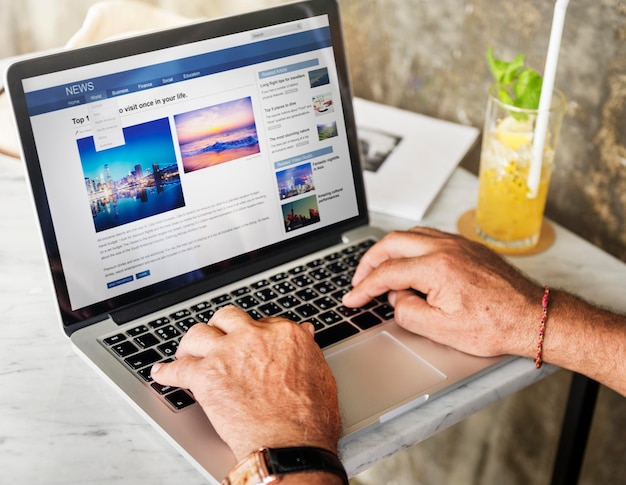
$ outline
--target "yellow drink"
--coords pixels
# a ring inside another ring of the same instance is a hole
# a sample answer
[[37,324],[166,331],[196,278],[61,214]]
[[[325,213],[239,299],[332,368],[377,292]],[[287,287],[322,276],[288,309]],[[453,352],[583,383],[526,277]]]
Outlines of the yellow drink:
[[489,244],[496,246],[517,247],[528,247],[537,243],[540,232],[552,166],[552,149],[545,147],[540,181],[536,195],[532,193],[527,184],[528,175],[532,154],[532,132],[516,121],[506,118],[493,130],[484,135],[479,178],[479,191],[476,215],[476,228],[478,235]]
[[[503,103],[500,99],[500,86],[495,84],[490,87],[484,126],[479,175],[479,192],[475,223],[476,233],[483,242],[506,254],[520,253],[536,245],[539,240],[555,151],[565,109],[565,98],[562,92],[554,90],[548,117],[542,160],[533,160],[533,144],[538,116],[538,110],[520,108]],[[539,168],[541,169],[538,186],[537,179],[533,179],[534,187],[529,187],[529,175],[531,164],[535,170]]]

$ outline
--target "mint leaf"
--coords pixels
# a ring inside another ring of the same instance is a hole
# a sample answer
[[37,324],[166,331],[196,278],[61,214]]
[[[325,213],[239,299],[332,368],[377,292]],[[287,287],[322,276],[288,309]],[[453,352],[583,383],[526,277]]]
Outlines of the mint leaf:
[[496,82],[500,85],[499,96],[502,102],[521,108],[530,109],[538,109],[542,83],[542,78],[537,72],[530,68],[524,66],[524,54],[517,55],[513,60],[509,62],[495,58],[492,47],[488,46],[486,54],[487,62],[490,70]]
[[516,83],[512,86],[517,100],[516,105],[522,108],[533,109],[538,109],[542,84],[542,77],[535,71],[529,68],[526,68],[519,73]]

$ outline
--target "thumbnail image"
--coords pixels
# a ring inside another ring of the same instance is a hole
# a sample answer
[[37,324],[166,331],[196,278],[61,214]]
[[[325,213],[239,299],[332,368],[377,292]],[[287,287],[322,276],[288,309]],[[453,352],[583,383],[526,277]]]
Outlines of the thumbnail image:
[[358,136],[363,158],[363,169],[374,172],[378,170],[383,163],[389,156],[402,139],[401,137],[380,131],[366,128],[358,128]]
[[309,192],[315,190],[312,174],[312,167],[310,163],[304,164],[289,168],[276,174],[280,199],[282,200]]
[[206,168],[252,155],[260,152],[257,132],[251,98],[247,97],[173,116],[174,117],[184,171],[189,172]]
[[283,218],[286,232],[290,232],[307,226],[316,223],[320,222],[319,210],[316,197],[315,195],[287,203],[282,206]]
[[93,136],[77,140],[86,189],[89,197],[96,233],[102,231],[185,206],[184,199],[169,122],[167,117],[122,129],[126,144],[101,151],[96,151]]
[[334,112],[334,106],[332,97],[332,93],[326,93],[313,97],[312,102],[313,106],[316,116],[328,114]]
[[323,68],[317,69],[309,72],[310,87],[312,88],[324,85],[329,84],[329,77],[327,68]]
[[336,122],[331,122],[329,123],[317,124],[317,128],[319,141],[322,141],[334,137],[338,136],[337,126]]

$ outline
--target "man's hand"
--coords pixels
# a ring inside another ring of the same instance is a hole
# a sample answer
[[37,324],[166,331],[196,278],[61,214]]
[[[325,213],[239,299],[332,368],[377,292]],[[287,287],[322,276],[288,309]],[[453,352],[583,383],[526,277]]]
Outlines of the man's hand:
[[[362,306],[372,298],[389,291],[389,301],[394,306],[396,323],[415,333],[474,355],[491,356],[506,354],[534,356],[543,289],[533,283],[492,251],[482,245],[457,236],[426,228],[414,228],[406,232],[394,232],[387,235],[364,255],[353,277],[353,290],[344,296],[343,303],[350,307]],[[426,300],[411,290],[417,290],[426,295]]]
[[208,324],[195,324],[182,339],[174,362],[154,365],[151,376],[159,383],[190,389],[217,431],[239,460],[259,447],[317,446],[336,452],[341,425],[338,407],[336,383],[320,349],[314,341],[310,324],[299,325],[282,318],[267,318],[255,322],[245,311],[229,306],[218,311]]

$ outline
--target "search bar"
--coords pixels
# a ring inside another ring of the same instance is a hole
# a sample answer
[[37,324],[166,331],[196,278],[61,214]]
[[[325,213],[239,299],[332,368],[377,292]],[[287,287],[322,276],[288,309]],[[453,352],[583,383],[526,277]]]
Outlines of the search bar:
[[303,26],[301,22],[297,22],[292,24],[282,25],[267,28],[251,33],[252,40],[256,40],[261,39],[278,36],[286,34],[303,30]]

